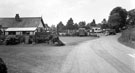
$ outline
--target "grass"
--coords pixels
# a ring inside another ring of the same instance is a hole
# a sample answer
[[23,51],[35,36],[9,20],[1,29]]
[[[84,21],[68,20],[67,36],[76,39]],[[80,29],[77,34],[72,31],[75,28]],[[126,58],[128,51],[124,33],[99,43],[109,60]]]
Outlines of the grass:
[[122,34],[118,40],[119,40],[119,42],[129,47],[134,48],[135,48],[135,28],[131,28],[129,29],[128,29],[122,32]]
[[135,44],[133,43],[124,41],[120,38],[119,37],[118,41],[123,44],[131,48],[135,48]]
[[67,45],[76,45],[80,43],[81,42],[94,39],[98,37],[60,37],[61,40]]
[[61,67],[62,64],[66,58],[66,57],[71,50],[72,50],[75,45],[81,43],[81,42],[94,39],[93,37],[60,37],[60,39],[64,42],[65,42],[66,46],[63,46],[59,47],[42,44],[30,45],[16,45],[10,46],[12,45],[8,46],[2,45],[0,47],[0,56],[4,61],[6,64],[8,68],[8,73],[59,73],[59,71]]

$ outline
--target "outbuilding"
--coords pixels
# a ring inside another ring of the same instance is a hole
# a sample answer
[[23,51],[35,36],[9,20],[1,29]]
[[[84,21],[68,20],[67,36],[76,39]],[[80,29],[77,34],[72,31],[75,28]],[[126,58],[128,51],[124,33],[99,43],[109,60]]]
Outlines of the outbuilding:
[[2,26],[1,30],[3,31],[5,35],[24,35],[25,34],[30,35],[34,35],[36,31],[37,32],[41,32],[45,30],[48,30],[49,29],[48,25],[44,24],[44,22],[42,18],[43,17],[20,17],[19,14],[16,14],[16,16],[12,18],[13,17],[9,18],[0,18],[0,25]]

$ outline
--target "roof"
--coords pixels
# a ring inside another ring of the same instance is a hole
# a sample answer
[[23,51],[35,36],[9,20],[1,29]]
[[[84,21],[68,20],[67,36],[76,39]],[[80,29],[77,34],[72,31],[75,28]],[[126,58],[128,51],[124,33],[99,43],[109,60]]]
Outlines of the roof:
[[8,28],[4,31],[34,31],[38,28],[36,27],[27,27],[23,28]]
[[0,18],[0,25],[2,25],[2,27],[38,27],[38,25],[42,23],[44,27],[44,21],[43,23],[42,17],[22,17],[24,18],[20,18],[20,21],[16,21],[16,19],[14,18]]

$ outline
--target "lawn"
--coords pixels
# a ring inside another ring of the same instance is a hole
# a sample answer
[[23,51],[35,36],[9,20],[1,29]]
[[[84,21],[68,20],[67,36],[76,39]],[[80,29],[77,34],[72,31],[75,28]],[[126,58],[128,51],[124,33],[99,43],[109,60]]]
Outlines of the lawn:
[[3,59],[6,64],[8,68],[8,73],[59,73],[61,66],[69,52],[72,51],[73,47],[82,42],[85,41],[95,39],[92,37],[60,37],[60,39],[67,45],[65,46],[60,46],[62,47],[48,45],[44,44],[27,45],[15,45],[9,46],[1,45],[0,48],[0,57],[3,58]]

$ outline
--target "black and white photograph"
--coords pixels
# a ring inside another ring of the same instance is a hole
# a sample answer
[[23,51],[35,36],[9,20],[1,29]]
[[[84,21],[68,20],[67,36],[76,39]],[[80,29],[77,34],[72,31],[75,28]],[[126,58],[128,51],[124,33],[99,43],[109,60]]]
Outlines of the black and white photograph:
[[135,0],[0,0],[0,73],[135,73]]

